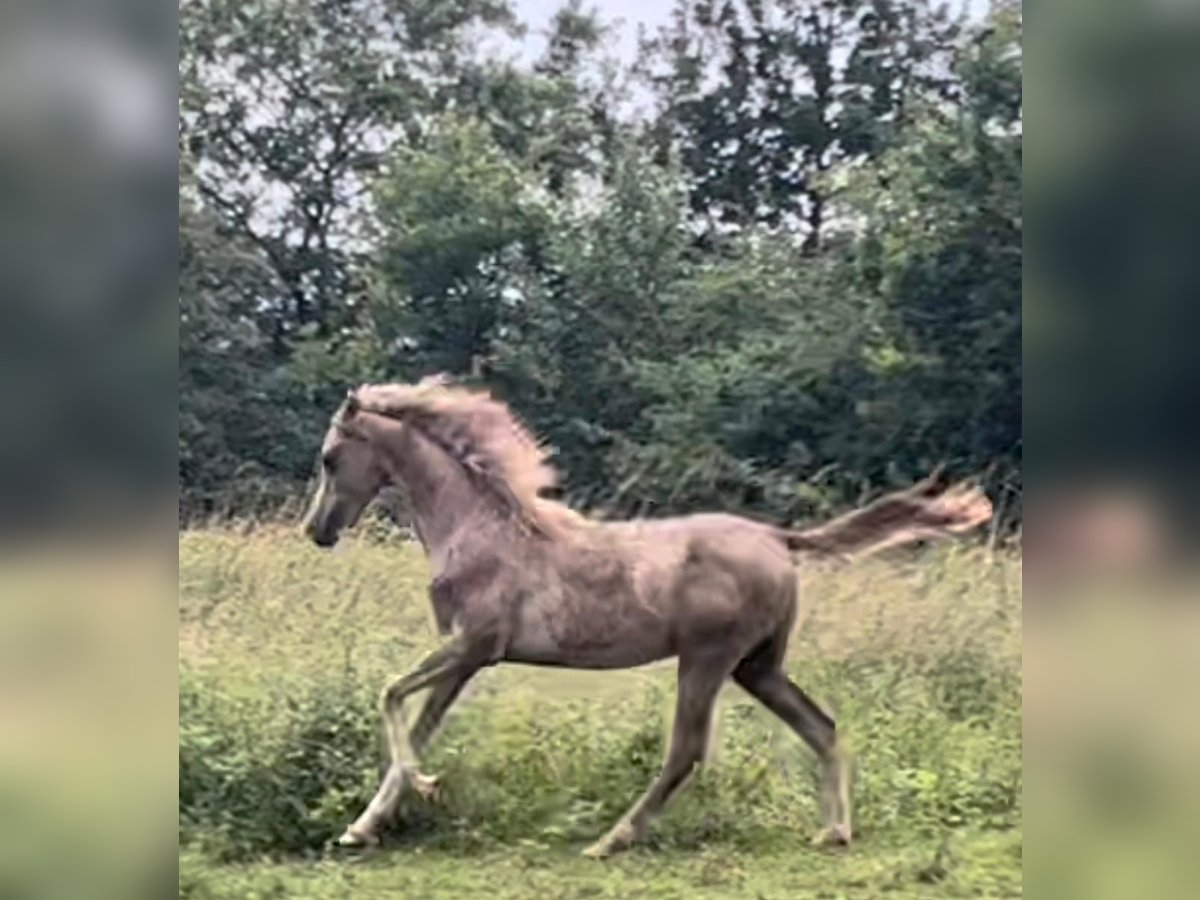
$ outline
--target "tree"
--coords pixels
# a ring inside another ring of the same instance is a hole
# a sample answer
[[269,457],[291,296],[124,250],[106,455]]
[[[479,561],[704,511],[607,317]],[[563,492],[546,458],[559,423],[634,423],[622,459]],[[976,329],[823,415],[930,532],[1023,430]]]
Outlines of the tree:
[[911,96],[938,86],[956,28],[942,9],[931,11],[917,0],[786,0],[768,5],[759,0],[678,0],[672,25],[644,47],[644,67],[661,106],[653,130],[661,145],[678,145],[693,181],[691,202],[695,213],[714,227],[744,228],[756,222],[801,233],[810,252],[819,248],[828,216],[829,172],[848,163],[872,157],[890,145],[906,119]]
[[677,345],[668,310],[671,289],[686,269],[685,195],[679,171],[657,166],[643,150],[627,142],[614,151],[606,184],[585,185],[552,207],[537,267],[527,267],[515,288],[520,301],[513,307],[504,339],[496,343],[491,369],[494,381],[510,396],[520,396],[523,407],[556,449],[580,499],[605,495],[612,487],[609,454],[616,436],[637,425],[642,404],[633,382],[636,360],[668,353]]
[[648,124],[622,110],[625,71],[606,57],[604,26],[575,0],[552,20],[546,53],[529,66],[483,58],[465,37],[468,26],[504,19],[488,0],[259,3],[189,0],[183,11],[181,131],[180,476],[188,508],[251,510],[294,493],[310,474],[317,441],[347,384],[447,372],[497,390],[556,449],[572,501],[620,514],[724,508],[789,520],[830,514],[868,492],[909,482],[942,461],[963,474],[991,466],[996,479],[1017,488],[1020,462],[1021,116],[1019,9],[998,7],[984,29],[960,36],[945,14],[913,0],[680,0],[673,24],[648,45],[641,66],[661,106]]
[[618,110],[626,95],[619,63],[605,55],[606,43],[611,33],[594,10],[584,10],[581,0],[568,0],[550,20],[545,51],[528,69],[505,61],[477,60],[469,65],[457,88],[454,107],[488,125],[498,146],[541,180],[542,184],[556,197],[565,197],[579,177],[603,177],[622,128]]
[[1016,488],[1021,452],[1021,300],[1022,278],[1020,11],[1001,8],[973,41],[967,42],[955,65],[961,91],[957,103],[925,104],[906,130],[904,141],[883,156],[858,182],[854,196],[866,230],[858,260],[866,288],[878,296],[888,315],[888,340],[876,354],[879,388],[867,403],[874,409],[869,419],[877,441],[903,460],[944,459],[966,470],[995,465],[995,477]]
[[845,456],[845,443],[856,434],[856,399],[863,377],[862,353],[878,326],[877,312],[845,263],[845,249],[814,259],[788,238],[757,227],[728,243],[723,256],[699,259],[669,291],[668,314],[675,340],[663,352],[636,360],[634,386],[642,401],[640,422],[626,433],[620,449],[620,479],[637,478],[637,493],[659,509],[727,508],[769,513],[786,520],[827,512],[863,488],[861,473]]
[[313,458],[305,453],[304,417],[281,397],[287,385],[286,373],[274,359],[256,323],[259,303],[279,289],[273,272],[258,247],[227,231],[199,203],[186,161],[181,167],[179,214],[179,468],[181,515],[203,514],[225,504],[247,512],[257,500],[267,499],[270,506],[282,499],[281,487],[305,476]]
[[351,3],[340,0],[183,0],[180,11],[180,146],[196,160],[195,177],[198,191],[224,227],[259,248],[283,291],[264,300],[263,323],[276,356],[287,355],[289,338],[299,333],[328,334],[355,318],[355,267],[364,248],[358,224],[367,176],[392,145],[419,132],[422,117],[442,102],[464,59],[463,32],[470,25],[511,23],[504,0],[367,0]]
[[506,272],[522,254],[536,252],[545,219],[529,175],[506,154],[482,123],[457,116],[446,116],[433,123],[416,146],[401,149],[393,156],[377,183],[376,198],[378,238],[371,317],[375,331],[386,348],[393,370],[418,374],[436,371],[467,373],[490,355],[493,342],[501,335],[507,309],[515,301],[505,286]]

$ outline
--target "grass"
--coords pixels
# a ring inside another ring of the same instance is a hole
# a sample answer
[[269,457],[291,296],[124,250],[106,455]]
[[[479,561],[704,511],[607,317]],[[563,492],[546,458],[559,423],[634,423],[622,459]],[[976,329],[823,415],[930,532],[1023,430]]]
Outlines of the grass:
[[261,528],[247,532],[207,529],[180,534],[180,896],[189,898],[324,897],[566,898],[603,897],[1008,897],[1021,895],[1020,561],[964,547],[939,548],[912,560],[805,574],[803,610],[788,662],[792,677],[833,713],[856,750],[856,845],[845,853],[814,850],[806,842],[818,823],[813,758],[800,741],[733,685],[725,690],[709,761],[658,823],[647,846],[603,864],[579,856],[643,791],[658,770],[671,711],[674,671],[669,663],[621,673],[586,673],[503,666],[482,673],[450,715],[424,766],[445,786],[435,804],[409,798],[382,849],[362,858],[341,857],[327,847],[375,791],[383,747],[374,705],[378,689],[437,644],[426,600],[427,569],[418,547],[365,534],[323,554],[287,531]]

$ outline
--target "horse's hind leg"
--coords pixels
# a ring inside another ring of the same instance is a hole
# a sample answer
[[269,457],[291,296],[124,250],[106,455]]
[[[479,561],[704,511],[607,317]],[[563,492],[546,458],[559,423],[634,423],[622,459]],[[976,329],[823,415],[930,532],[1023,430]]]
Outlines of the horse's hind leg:
[[775,646],[769,645],[743,660],[733,672],[734,680],[795,731],[817,754],[822,768],[821,789],[821,804],[824,827],[814,838],[814,844],[849,844],[852,832],[849,758],[838,743],[835,722],[795,684],[786,676],[781,667],[782,654]]
[[680,661],[678,679],[678,691],[672,735],[661,774],[638,801],[610,831],[606,836],[584,851],[587,856],[603,858],[628,847],[644,837],[651,823],[684,784],[705,755],[715,701],[722,683],[732,669],[733,661],[707,657]]

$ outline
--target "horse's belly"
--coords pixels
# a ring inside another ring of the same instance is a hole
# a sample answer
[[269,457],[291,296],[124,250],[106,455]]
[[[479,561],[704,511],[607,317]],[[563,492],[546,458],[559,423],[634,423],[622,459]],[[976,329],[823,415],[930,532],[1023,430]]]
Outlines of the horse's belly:
[[515,641],[506,656],[507,661],[526,664],[590,670],[612,670],[634,668],[660,661],[673,655],[673,651],[665,642],[653,647],[645,644],[636,647],[624,646],[602,646],[554,647],[524,645]]
[[670,632],[662,620],[643,609],[631,615],[619,615],[617,610],[599,614],[565,616],[557,611],[528,607],[510,639],[507,657],[512,661],[590,669],[615,669],[637,667],[672,656]]

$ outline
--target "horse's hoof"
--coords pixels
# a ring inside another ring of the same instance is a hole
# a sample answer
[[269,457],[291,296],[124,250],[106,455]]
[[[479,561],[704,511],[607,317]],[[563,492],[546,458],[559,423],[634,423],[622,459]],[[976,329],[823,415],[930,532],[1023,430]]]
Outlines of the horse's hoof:
[[634,842],[636,837],[633,827],[627,823],[621,823],[615,827],[603,838],[584,850],[582,855],[589,858],[600,860],[607,858],[630,847]]
[[440,779],[436,776],[430,776],[414,771],[410,775],[412,785],[417,794],[423,799],[429,802],[435,802],[440,797]]
[[613,847],[605,840],[598,841],[581,852],[583,856],[591,859],[602,860],[607,858],[615,852]]
[[380,838],[374,834],[354,830],[353,828],[347,828],[337,840],[336,845],[343,849],[362,849],[378,847],[380,843]]
[[834,825],[822,829],[813,837],[811,842],[813,846],[822,847],[848,847],[851,842],[851,836],[849,828],[844,825]]

